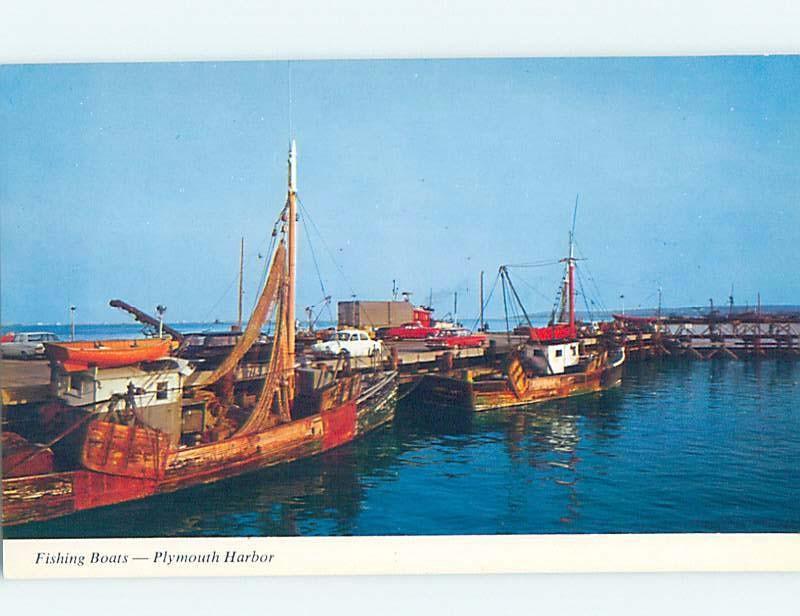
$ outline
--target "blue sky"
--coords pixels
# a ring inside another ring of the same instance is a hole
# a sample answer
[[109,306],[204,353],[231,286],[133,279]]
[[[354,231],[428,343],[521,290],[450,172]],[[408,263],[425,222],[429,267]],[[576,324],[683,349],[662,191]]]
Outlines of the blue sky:
[[[438,314],[449,311],[456,290],[462,315],[478,313],[477,280],[482,268],[490,286],[500,264],[550,260],[564,256],[574,196],[580,193],[576,235],[585,275],[595,279],[594,299],[607,306],[653,306],[660,284],[666,306],[724,303],[734,283],[737,303],[754,303],[758,291],[766,304],[800,304],[800,60],[796,57],[721,57],[711,58],[292,62],[273,62],[0,66],[0,298],[3,323],[68,321],[68,306],[75,303],[79,322],[128,321],[127,316],[106,305],[118,297],[151,312],[158,303],[168,305],[168,321],[235,319],[239,237],[246,239],[246,308],[253,305],[273,222],[285,199],[286,157],[290,128],[299,145],[299,197],[313,220],[311,240],[327,290],[336,299],[390,297],[393,278],[419,302],[432,290]],[[531,311],[549,310],[558,280],[559,267],[519,271],[521,293]],[[301,226],[299,309],[322,298],[305,228]],[[489,313],[500,317],[503,307],[495,302]]]

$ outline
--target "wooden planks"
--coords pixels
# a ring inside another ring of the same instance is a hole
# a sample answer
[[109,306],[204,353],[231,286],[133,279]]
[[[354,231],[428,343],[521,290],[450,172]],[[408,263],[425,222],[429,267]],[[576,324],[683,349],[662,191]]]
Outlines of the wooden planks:
[[146,427],[122,425],[96,419],[88,425],[86,437],[81,452],[81,463],[87,469],[106,474],[154,480],[163,479],[169,447],[169,436],[165,433]]

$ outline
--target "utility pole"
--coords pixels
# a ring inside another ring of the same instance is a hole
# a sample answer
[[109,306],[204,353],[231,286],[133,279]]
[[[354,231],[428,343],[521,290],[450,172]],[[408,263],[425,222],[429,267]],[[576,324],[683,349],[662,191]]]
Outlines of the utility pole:
[[241,332],[243,320],[243,270],[244,248],[244,237],[242,237],[240,247],[239,281],[238,296],[238,330]]
[[658,288],[658,301],[657,316],[660,322],[660,320],[662,309],[662,288],[660,285]]
[[485,271],[481,270],[480,275],[480,331],[485,331],[484,318],[484,272]]
[[729,296],[729,311],[728,316],[731,317],[733,313],[734,303],[734,286],[732,282],[731,288],[731,292]]

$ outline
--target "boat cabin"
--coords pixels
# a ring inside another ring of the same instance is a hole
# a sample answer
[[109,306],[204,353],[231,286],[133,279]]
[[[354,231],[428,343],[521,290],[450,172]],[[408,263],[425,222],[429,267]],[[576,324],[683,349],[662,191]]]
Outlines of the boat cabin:
[[186,377],[194,371],[186,360],[171,358],[126,366],[107,368],[92,367],[77,371],[68,371],[54,362],[51,374],[51,386],[56,397],[64,404],[71,407],[80,407],[89,411],[126,414],[135,413],[138,420],[169,435],[173,445],[179,441],[184,427],[183,389]]
[[533,368],[536,373],[543,375],[553,375],[562,374],[579,365],[581,359],[580,342],[575,341],[555,344],[526,344],[524,352],[524,357]]

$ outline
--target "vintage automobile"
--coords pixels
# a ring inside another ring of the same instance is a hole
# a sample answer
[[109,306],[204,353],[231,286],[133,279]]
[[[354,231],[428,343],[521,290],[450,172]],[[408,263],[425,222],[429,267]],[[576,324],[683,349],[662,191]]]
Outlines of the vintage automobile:
[[433,326],[425,325],[417,321],[414,321],[397,327],[381,328],[375,333],[380,339],[391,340],[422,340],[438,332],[439,328]]
[[310,347],[314,357],[334,357],[345,355],[352,357],[364,357],[373,356],[380,357],[383,352],[383,343],[379,340],[372,340],[365,331],[353,329],[342,329],[334,332],[327,341],[315,343]]
[[0,355],[4,358],[16,358],[20,359],[39,358],[44,357],[45,351],[45,343],[50,342],[56,342],[58,339],[56,335],[50,332],[18,332],[20,333],[6,334],[0,342]]
[[470,348],[482,346],[487,337],[484,333],[474,333],[469,330],[461,328],[455,328],[453,329],[443,329],[438,331],[426,339],[426,346],[431,349]]

